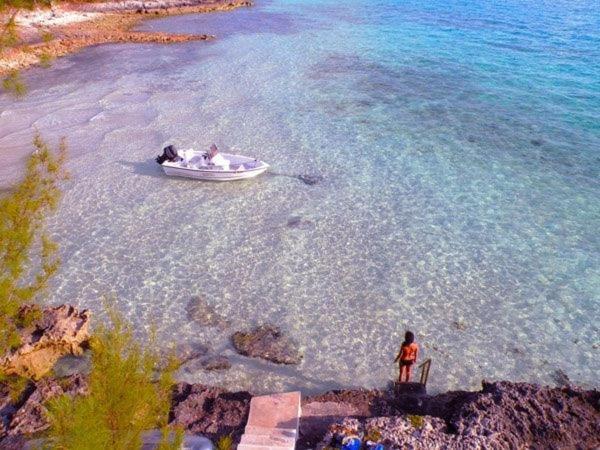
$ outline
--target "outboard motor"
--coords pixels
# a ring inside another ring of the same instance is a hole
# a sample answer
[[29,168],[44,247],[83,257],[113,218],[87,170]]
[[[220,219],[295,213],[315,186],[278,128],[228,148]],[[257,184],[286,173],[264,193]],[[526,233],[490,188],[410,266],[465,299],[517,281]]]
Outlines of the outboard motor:
[[155,161],[159,164],[163,164],[166,161],[173,162],[180,161],[182,158],[178,155],[177,151],[173,145],[169,145],[163,149],[163,154],[158,156]]

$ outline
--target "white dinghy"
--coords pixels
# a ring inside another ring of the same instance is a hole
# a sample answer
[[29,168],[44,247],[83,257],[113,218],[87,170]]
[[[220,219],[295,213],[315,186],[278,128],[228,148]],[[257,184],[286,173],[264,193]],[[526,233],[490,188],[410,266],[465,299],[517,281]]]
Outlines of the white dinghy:
[[156,160],[162,167],[166,175],[184,177],[202,180],[221,181],[228,181],[245,179],[254,177],[266,171],[269,167],[268,163],[249,157],[219,152],[217,148],[213,143],[209,152],[190,149],[184,150],[177,150],[171,145],[164,148],[162,155],[158,156]]

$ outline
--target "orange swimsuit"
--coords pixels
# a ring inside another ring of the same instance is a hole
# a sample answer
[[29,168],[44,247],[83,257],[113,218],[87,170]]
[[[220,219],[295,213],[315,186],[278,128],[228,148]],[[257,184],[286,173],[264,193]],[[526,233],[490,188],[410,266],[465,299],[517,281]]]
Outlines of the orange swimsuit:
[[401,352],[400,363],[402,365],[412,365],[416,360],[418,353],[418,345],[414,342],[406,346],[402,346],[400,352]]

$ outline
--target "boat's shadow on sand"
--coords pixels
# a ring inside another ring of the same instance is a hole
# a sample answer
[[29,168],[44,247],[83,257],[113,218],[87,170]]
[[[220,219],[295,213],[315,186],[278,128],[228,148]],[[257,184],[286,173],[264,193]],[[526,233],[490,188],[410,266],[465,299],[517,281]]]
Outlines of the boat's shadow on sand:
[[164,174],[160,167],[153,158],[145,161],[128,161],[122,160],[116,161],[124,167],[131,168],[133,173],[139,175],[148,176],[158,178],[164,178]]

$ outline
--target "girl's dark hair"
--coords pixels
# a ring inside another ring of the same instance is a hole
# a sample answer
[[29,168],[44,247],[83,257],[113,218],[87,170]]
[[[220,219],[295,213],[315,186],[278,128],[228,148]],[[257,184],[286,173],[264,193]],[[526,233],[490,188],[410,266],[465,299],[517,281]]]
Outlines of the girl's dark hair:
[[407,331],[405,334],[405,339],[403,343],[402,342],[402,346],[406,346],[412,344],[414,341],[414,335],[411,331]]

